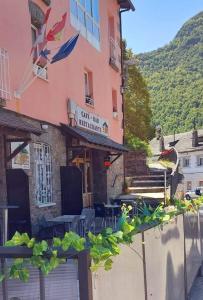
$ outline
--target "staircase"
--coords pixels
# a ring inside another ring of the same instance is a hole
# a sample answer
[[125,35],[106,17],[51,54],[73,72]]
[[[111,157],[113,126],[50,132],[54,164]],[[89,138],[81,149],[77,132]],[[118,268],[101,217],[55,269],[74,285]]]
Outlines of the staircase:
[[[167,170],[163,169],[164,170],[158,170],[150,169],[147,175],[137,175],[133,177],[127,179],[128,185],[128,190],[131,196],[133,196],[136,198],[140,198],[145,201],[149,200],[159,202],[164,201],[168,186],[168,178],[169,174],[168,174]],[[166,172],[166,184],[165,181],[165,177],[164,173]]]

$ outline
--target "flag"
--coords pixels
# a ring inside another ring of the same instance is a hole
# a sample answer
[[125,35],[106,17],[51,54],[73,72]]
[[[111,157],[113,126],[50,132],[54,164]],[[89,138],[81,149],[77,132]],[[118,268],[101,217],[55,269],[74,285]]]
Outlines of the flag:
[[50,60],[48,58],[48,55],[52,52],[50,50],[46,48],[46,49],[40,51],[40,56],[46,59],[46,60]]
[[58,61],[67,57],[73,50],[77,42],[79,35],[78,33],[77,35],[76,35],[71,38],[65,43],[61,46],[59,50],[53,57],[51,61],[51,65],[52,64]]
[[43,44],[45,44],[46,40],[46,27],[49,16],[51,11],[51,7],[49,8],[48,8],[47,12],[46,12],[43,24],[40,30],[39,29],[39,34],[38,34],[36,39],[31,50],[31,55],[32,53],[35,49],[36,49],[38,45]]
[[52,28],[53,29],[50,29],[47,35],[47,41],[56,41],[61,39],[63,29],[64,29],[66,21],[67,15],[67,13],[66,13],[62,16],[62,20],[56,23]]

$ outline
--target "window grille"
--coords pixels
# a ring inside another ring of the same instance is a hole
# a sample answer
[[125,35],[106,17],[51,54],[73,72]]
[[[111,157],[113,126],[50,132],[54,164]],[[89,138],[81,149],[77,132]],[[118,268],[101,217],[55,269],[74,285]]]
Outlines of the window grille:
[[11,96],[10,89],[10,82],[9,65],[9,58],[7,50],[0,48],[0,98],[4,100],[10,100]]
[[51,149],[49,145],[42,143],[36,143],[34,144],[35,156],[35,160],[36,182],[36,201],[38,205],[45,205],[49,204],[53,202],[52,191],[52,172],[51,153]]

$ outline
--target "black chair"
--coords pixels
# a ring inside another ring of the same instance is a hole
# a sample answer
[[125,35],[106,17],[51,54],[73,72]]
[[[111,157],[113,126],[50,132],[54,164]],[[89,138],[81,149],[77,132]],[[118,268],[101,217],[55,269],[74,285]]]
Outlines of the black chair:
[[54,227],[52,223],[48,222],[47,221],[43,215],[40,219],[38,217],[38,227],[39,229],[37,234],[37,238],[41,240],[43,239],[48,240],[48,239],[52,239],[54,235]]
[[101,230],[102,228],[106,226],[106,219],[105,221],[106,216],[106,212],[105,207],[103,203],[94,203],[95,217],[95,231],[97,232]]

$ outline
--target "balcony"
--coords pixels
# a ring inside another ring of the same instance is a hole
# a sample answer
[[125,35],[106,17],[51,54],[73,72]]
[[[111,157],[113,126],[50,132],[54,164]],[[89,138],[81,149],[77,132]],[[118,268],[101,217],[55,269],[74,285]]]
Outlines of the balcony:
[[94,107],[94,99],[89,96],[85,96],[85,101],[86,105],[93,107]]
[[118,72],[120,70],[121,66],[121,50],[119,44],[111,37],[110,36],[109,42],[110,50],[110,54],[109,63],[113,69],[117,71]]
[[47,69],[46,67],[42,67],[36,64],[33,64],[33,73],[38,77],[42,79],[47,81],[48,80],[48,76]]

